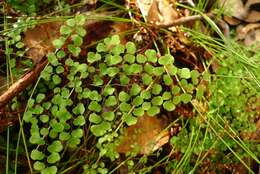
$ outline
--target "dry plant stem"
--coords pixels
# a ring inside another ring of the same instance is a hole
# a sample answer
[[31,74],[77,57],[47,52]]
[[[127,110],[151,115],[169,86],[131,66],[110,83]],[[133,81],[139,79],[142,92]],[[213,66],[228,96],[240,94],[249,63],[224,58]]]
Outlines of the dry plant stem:
[[3,93],[0,97],[0,108],[4,107],[4,106],[18,94],[25,89],[39,77],[39,75],[43,69],[46,65],[48,61],[46,60],[43,61],[37,64],[35,68],[26,74],[20,79],[8,88],[6,92]]
[[[172,23],[166,24],[161,24],[157,25],[157,27],[166,28],[172,27],[174,26],[183,24],[189,22],[201,19],[203,19],[203,16],[201,15],[192,15],[194,16],[190,16],[182,17],[173,21]],[[211,18],[215,16],[211,13],[209,13],[207,14],[206,15]]]

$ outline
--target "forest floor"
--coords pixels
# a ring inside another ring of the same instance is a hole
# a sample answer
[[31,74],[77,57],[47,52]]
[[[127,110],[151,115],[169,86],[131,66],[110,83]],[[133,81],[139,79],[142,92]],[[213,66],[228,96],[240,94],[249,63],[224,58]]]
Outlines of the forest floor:
[[123,174],[145,173],[160,174],[168,173],[177,174],[260,174],[260,0],[252,0],[119,0],[7,0],[1,2],[0,47],[0,173],[13,174],[35,173],[48,174],[110,174],[114,173]]

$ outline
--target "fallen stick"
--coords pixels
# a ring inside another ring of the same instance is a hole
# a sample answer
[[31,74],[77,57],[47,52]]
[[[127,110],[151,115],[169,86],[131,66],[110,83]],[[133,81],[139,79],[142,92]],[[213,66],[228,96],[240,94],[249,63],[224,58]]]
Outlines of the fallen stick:
[[[168,24],[160,24],[156,25],[157,27],[166,28],[167,28],[179,25],[184,24],[188,22],[189,22],[202,19],[205,18],[201,15],[195,15],[191,16],[187,16],[179,18]],[[209,13],[207,14],[206,15],[211,18],[215,16],[211,13]]]
[[[188,16],[182,17],[168,24],[160,24],[156,25],[156,27],[163,28],[168,28],[179,25],[187,23],[192,21],[199,20],[205,18],[201,15],[194,15],[192,16]],[[224,20],[220,19],[221,20],[217,20],[216,23],[223,31],[224,36],[228,38],[230,34],[229,27],[228,25]],[[214,18],[214,14],[213,13],[210,13],[206,14],[209,18]]]
[[9,87],[6,92],[3,93],[0,97],[0,108],[4,107],[5,105],[17,95],[24,90],[39,77],[39,75],[43,69],[47,64],[47,63],[49,61],[45,60],[41,62],[35,65],[37,66],[32,70],[30,71],[26,74],[24,76]]

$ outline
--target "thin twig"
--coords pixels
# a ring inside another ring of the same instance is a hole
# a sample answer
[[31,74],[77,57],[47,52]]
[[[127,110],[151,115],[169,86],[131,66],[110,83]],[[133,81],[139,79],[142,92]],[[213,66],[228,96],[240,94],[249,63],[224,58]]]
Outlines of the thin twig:
[[48,61],[46,60],[43,61],[37,64],[35,68],[26,74],[20,79],[9,87],[6,92],[3,93],[0,97],[0,108],[3,107],[18,94],[24,90],[25,89],[39,77],[39,75],[43,69],[46,65]]
[[[192,16],[188,16],[182,17],[178,19],[177,19],[172,22],[168,24],[160,24],[156,25],[157,27],[166,28],[172,27],[174,26],[183,24],[189,22],[201,19],[203,19],[203,16],[201,15],[194,15]],[[205,14],[210,17],[210,18],[214,16],[212,13],[208,13],[210,14]]]

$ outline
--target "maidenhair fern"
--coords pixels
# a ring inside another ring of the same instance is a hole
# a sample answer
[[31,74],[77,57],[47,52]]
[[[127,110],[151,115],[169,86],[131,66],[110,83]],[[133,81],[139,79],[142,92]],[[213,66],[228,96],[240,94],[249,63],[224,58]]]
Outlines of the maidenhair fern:
[[[146,50],[144,54],[136,53],[137,49],[133,41],[121,45],[119,35],[106,38],[96,46],[96,51],[88,52],[87,57],[83,57],[79,55],[81,51],[80,47],[83,42],[83,36],[87,33],[82,26],[84,23],[84,16],[80,15],[68,20],[60,27],[61,37],[53,41],[53,45],[58,49],[55,53],[51,53],[47,56],[49,63],[41,74],[40,86],[49,92],[44,94],[39,92],[38,86],[35,96],[28,101],[28,109],[24,115],[24,121],[31,125],[31,132],[30,143],[35,145],[35,149],[31,151],[31,157],[34,161],[34,169],[39,171],[43,174],[47,172],[54,173],[58,171],[58,163],[67,148],[72,149],[78,147],[83,140],[84,134],[84,127],[90,126],[91,133],[98,138],[96,146],[100,151],[100,155],[109,157],[112,159],[119,158],[118,154],[115,150],[119,134],[118,130],[125,126],[129,126],[137,123],[137,118],[142,116],[146,113],[150,116],[158,115],[163,109],[167,111],[174,111],[177,104],[190,102],[195,94],[193,83],[198,84],[199,74],[197,71],[191,71],[187,68],[178,69],[174,64],[174,57],[169,54],[161,56],[151,49]],[[176,76],[181,80],[185,80],[181,88],[176,80]],[[180,90],[182,88],[189,89],[187,92]],[[66,47],[69,52],[65,52]],[[179,100],[175,99],[179,96]]]
[[[139,117],[146,114],[152,117],[158,115],[163,111],[172,112],[180,105],[191,104],[201,101],[206,93],[205,81],[210,82],[211,76],[207,73],[200,74],[198,71],[187,68],[178,68],[174,63],[174,58],[171,54],[160,55],[154,49],[149,49],[143,53],[137,53],[137,48],[133,42],[121,44],[119,35],[114,35],[97,44],[96,49],[88,52],[86,56],[81,56],[81,45],[86,32],[83,26],[85,18],[81,14],[66,21],[60,28],[61,37],[52,42],[57,50],[47,55],[49,63],[41,73],[39,84],[34,95],[28,102],[28,108],[23,117],[24,121],[30,125],[30,142],[35,147],[31,152],[31,157],[34,162],[34,169],[44,174],[51,173],[57,173],[62,166],[59,162],[66,153],[72,149],[76,149],[87,138],[96,137],[95,147],[99,152],[99,158],[106,157],[113,161],[119,157],[116,147],[118,146],[122,128],[136,124]],[[185,126],[179,135],[170,141],[184,153],[187,148],[191,148],[198,152],[204,148],[198,149],[184,140],[183,136],[189,137]],[[228,98],[237,96],[242,93],[234,88],[230,97],[226,96],[216,95],[219,91],[211,96],[215,99],[210,102],[210,108],[219,105],[219,113],[224,111],[227,107],[222,107],[222,103],[226,103]],[[96,169],[107,173],[104,163],[100,162],[99,164],[87,165],[83,168],[87,172]],[[195,128],[199,131],[198,135],[192,134],[193,139],[197,139],[203,131],[199,128],[204,124],[198,117],[193,120]],[[212,92],[218,88],[218,84],[210,83]],[[231,108],[230,112],[237,113],[238,111]],[[223,90],[228,89],[227,84]],[[235,122],[231,127],[236,127]],[[90,133],[85,131],[90,129]]]
[[[48,55],[49,64],[40,75],[41,80],[36,92],[28,102],[28,108],[23,117],[24,121],[30,125],[30,143],[36,146],[31,152],[31,157],[34,162],[34,169],[43,173],[57,173],[61,165],[60,161],[66,152],[76,148],[83,143],[84,136],[96,136],[95,148],[99,150],[99,158],[108,157],[112,161],[120,157],[116,149],[120,142],[120,136],[122,128],[136,124],[138,118],[146,114],[152,117],[158,115],[163,111],[172,112],[180,105],[199,103],[206,95],[205,80],[211,85],[210,92],[214,92],[213,99],[209,104],[211,110],[217,103],[219,112],[223,115],[227,106],[223,106],[228,98],[233,97],[240,95],[241,91],[233,89],[229,96],[216,95],[215,90],[219,89],[217,84],[210,82],[211,78],[209,74],[205,73],[201,74],[197,71],[186,68],[175,67],[173,55],[168,54],[161,56],[154,50],[150,49],[146,50],[144,54],[138,53],[134,43],[121,44],[119,36],[115,35],[97,44],[96,51],[88,52],[86,57],[80,56],[81,44],[83,35],[77,34],[77,22],[70,21],[65,23],[67,32],[61,31],[62,44],[56,44],[57,51]],[[190,148],[196,155],[209,148],[218,147],[221,143],[212,142],[212,146],[205,145],[199,149],[194,145],[202,139],[209,141],[208,136],[217,136],[207,132],[203,138],[203,129],[200,128],[206,125],[198,116],[192,120],[192,134],[186,133],[188,128],[183,127],[181,133],[171,139],[171,143],[183,153]],[[102,162],[84,166],[85,173],[93,170],[108,171]],[[193,145],[186,141],[189,137],[195,139]],[[229,111],[233,113],[239,112],[232,106]],[[231,128],[237,128],[237,124],[232,122]],[[91,133],[86,133],[84,128],[89,128]],[[237,123],[247,125],[241,119]],[[176,163],[172,166],[185,165],[187,164]],[[39,91],[51,91],[46,94]],[[66,47],[61,46],[69,41]],[[228,142],[232,139],[225,137]],[[64,52],[67,47],[69,53]],[[248,130],[254,130],[251,126]],[[220,124],[219,118],[215,117]],[[229,87],[226,85],[223,90]],[[55,42],[60,42],[58,38]],[[194,134],[195,129],[198,134]]]

